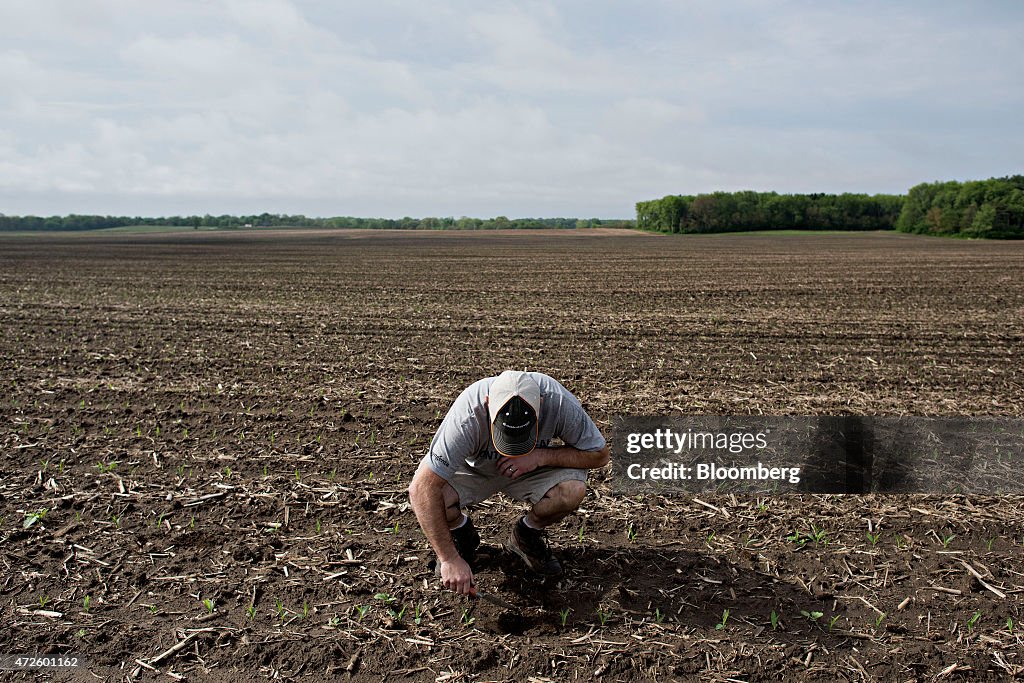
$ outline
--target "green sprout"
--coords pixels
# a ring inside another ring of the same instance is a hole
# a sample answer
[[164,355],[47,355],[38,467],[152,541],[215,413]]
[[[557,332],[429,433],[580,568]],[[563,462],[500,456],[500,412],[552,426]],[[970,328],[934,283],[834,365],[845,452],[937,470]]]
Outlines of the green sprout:
[[311,610],[307,602],[304,599],[303,604],[303,619],[308,619]]
[[256,612],[256,609],[254,603],[250,603],[246,608],[246,615],[250,621],[254,620]]
[[723,612],[722,617],[720,623],[716,624],[715,629],[718,630],[725,630],[728,619],[729,618],[730,610],[726,609]]
[[46,605],[50,600],[49,596],[45,595],[40,595],[39,600],[40,608],[45,608]]
[[467,626],[471,625],[475,622],[475,618],[471,614],[471,607],[466,607],[462,609],[461,622]]
[[948,548],[950,543],[956,536],[955,534],[950,534],[949,536],[943,537],[941,541],[944,548]]
[[773,631],[777,630],[779,622],[779,616],[775,610],[773,610],[770,615],[770,619],[771,625]]
[[1014,634],[1014,622],[1011,616],[1007,618],[1006,626],[1007,630],[1010,634]]
[[26,514],[23,524],[23,528],[28,529],[44,518],[49,509],[47,508],[43,508],[31,513]]
[[878,615],[875,620],[875,628],[878,628],[884,620],[886,618],[887,614],[883,612]]
[[283,601],[278,598],[275,602],[276,614],[279,619],[283,621],[286,611]]
[[567,622],[568,617],[572,608],[566,607],[559,611],[560,619],[560,623],[562,627],[565,627]]
[[341,618],[335,615],[331,617],[328,621],[328,625],[331,627],[336,628],[340,626],[342,621]]
[[83,599],[83,609],[86,613],[90,613],[91,596],[87,595]]
[[631,522],[627,528],[627,537],[630,542],[634,542],[637,536],[637,531]]
[[870,533],[866,533],[866,537],[872,547],[876,545],[881,535],[880,532],[873,535]]
[[809,611],[801,610],[800,614],[809,620],[815,623],[823,616],[823,612],[817,611]]
[[209,613],[213,613],[215,608],[215,604],[213,600],[208,598],[203,600],[202,603],[205,607]]
[[829,620],[828,629],[830,631],[832,631],[835,624],[838,620],[840,617],[840,615],[835,615]]
[[610,613],[603,610],[602,608],[598,607],[596,611],[596,614],[601,625],[603,627],[605,626],[610,616]]
[[371,607],[368,605],[357,605],[356,609],[359,615],[358,621],[361,622],[367,613],[370,611]]
[[581,521],[578,532],[578,539],[581,544],[584,542],[584,525],[585,523]]
[[969,633],[973,632],[975,625],[979,621],[981,617],[981,611],[976,611],[967,622],[967,627]]
[[421,606],[417,603],[414,608],[414,622],[417,626],[421,624],[422,617]]
[[661,608],[656,608],[655,613],[655,619],[656,623],[660,624],[664,622],[666,614],[659,609]]

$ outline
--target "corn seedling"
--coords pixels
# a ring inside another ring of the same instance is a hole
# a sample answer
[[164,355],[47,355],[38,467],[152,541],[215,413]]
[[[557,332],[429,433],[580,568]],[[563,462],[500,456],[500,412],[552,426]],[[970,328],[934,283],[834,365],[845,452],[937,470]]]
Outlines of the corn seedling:
[[471,607],[466,607],[462,609],[461,621],[463,624],[468,626],[474,624],[475,618],[471,614]]
[[318,536],[321,532],[322,528],[320,519],[318,518],[316,521],[315,527],[315,531]]
[[300,471],[298,467],[295,470],[295,479],[297,482],[301,481]]
[[266,465],[264,465],[263,472],[263,477],[265,478],[269,476],[268,473],[268,466]]
[[992,550],[992,547],[996,537],[992,537],[987,540],[986,545],[987,550],[990,551]]
[[341,624],[341,618],[337,616],[332,616],[328,621],[328,626],[335,628],[339,627]]
[[656,623],[660,624],[664,622],[666,614],[659,609],[661,608],[656,608],[655,613],[655,619]]
[[837,622],[840,617],[840,615],[835,615],[829,620],[828,629],[830,631],[832,631],[835,624]]
[[630,523],[627,528],[627,533],[626,531],[627,538],[630,542],[634,542],[638,533],[632,523]]
[[813,523],[811,526],[811,534],[808,535],[808,539],[812,541],[816,544],[827,545],[828,541],[828,535],[826,530],[817,528]]
[[809,620],[815,623],[822,617],[823,617],[823,613],[819,611],[809,611],[801,610],[800,614]]
[[948,548],[951,541],[955,538],[956,534],[951,534],[948,536],[944,536],[941,540],[943,548]]
[[876,628],[880,627],[881,624],[887,616],[886,613],[882,613],[878,615],[877,616],[874,624]]
[[246,609],[246,614],[249,620],[253,621],[255,617],[256,611],[255,605],[251,602]]
[[91,596],[87,595],[83,599],[83,609],[87,614],[90,610]]
[[115,469],[118,464],[118,461],[112,461],[108,463],[99,462],[96,466],[100,473],[107,473]]
[[776,611],[773,610],[770,615],[770,619],[771,625],[773,631],[777,630],[779,622],[779,616]]
[[279,598],[275,602],[276,614],[279,619],[283,621],[286,613],[285,607],[283,603]]
[[981,617],[980,611],[976,611],[970,618],[967,622],[967,627],[969,633],[973,632],[974,627]]
[[401,609],[397,610],[394,608],[389,608],[389,613],[391,617],[397,621],[401,621],[403,618],[407,608],[405,605],[401,605]]
[[310,615],[311,610],[307,602],[304,599],[303,604],[303,619],[308,619],[309,613]]
[[581,544],[584,542],[584,524],[585,523],[581,522],[578,532],[578,539]]
[[213,600],[208,598],[203,600],[202,603],[207,610],[208,613],[212,613],[215,608],[215,604]]
[[572,609],[567,607],[562,609],[559,613],[560,617],[560,623],[562,627],[565,627],[567,622],[568,617]]
[[595,611],[601,626],[603,627],[605,626],[610,615],[610,613],[599,608]]
[[870,533],[866,533],[866,537],[872,547],[876,545],[880,537],[880,532],[873,535]]
[[158,612],[158,608],[157,605],[153,604],[154,605],[149,605],[148,608],[151,614],[155,616]]
[[417,626],[421,624],[422,616],[420,604],[416,604],[414,608],[414,622]]
[[48,508],[43,508],[31,513],[26,514],[23,524],[23,528],[27,529],[43,519],[48,511]]
[[1006,627],[1007,631],[1012,635],[1014,632],[1014,623],[1013,618],[1009,617],[1007,618]]
[[729,618],[730,610],[726,609],[723,612],[721,620],[715,627],[716,630],[725,630],[728,619]]
[[191,515],[189,525],[190,530],[195,528],[195,515]]
[[49,596],[45,595],[41,595],[39,598],[39,602],[40,608],[45,608],[46,605],[50,600]]
[[706,536],[705,540],[705,544],[709,547],[713,547],[713,543],[717,532],[712,531]]
[[359,615],[358,621],[361,622],[365,616],[370,610],[370,605],[359,605],[355,607]]

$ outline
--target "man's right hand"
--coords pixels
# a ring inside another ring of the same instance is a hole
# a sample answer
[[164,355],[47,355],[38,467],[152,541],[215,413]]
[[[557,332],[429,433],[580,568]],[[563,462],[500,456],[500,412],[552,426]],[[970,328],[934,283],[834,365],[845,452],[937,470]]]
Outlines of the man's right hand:
[[457,556],[454,560],[441,562],[440,567],[442,585],[459,594],[474,596],[476,595],[476,591],[473,581],[473,574],[467,562],[461,556]]

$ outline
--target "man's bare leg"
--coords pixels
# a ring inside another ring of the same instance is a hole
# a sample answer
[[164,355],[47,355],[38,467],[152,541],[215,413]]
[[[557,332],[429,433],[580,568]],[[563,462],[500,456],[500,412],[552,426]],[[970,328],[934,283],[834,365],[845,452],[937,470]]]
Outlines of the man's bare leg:
[[535,528],[545,528],[558,522],[570,514],[576,511],[586,495],[586,482],[578,480],[567,480],[559,483],[548,490],[542,498],[532,507],[527,516],[527,523]]
[[442,489],[442,494],[444,502],[444,508],[446,519],[450,529],[462,524],[463,515],[458,494],[450,484],[445,484]]

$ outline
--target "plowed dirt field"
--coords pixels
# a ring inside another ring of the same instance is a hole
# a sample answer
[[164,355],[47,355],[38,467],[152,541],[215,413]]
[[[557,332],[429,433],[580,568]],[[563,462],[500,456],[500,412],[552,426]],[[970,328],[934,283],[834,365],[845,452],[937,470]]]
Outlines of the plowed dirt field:
[[1024,415],[1024,244],[956,241],[892,234],[662,236],[610,231],[489,233],[188,231],[180,233],[0,236],[0,654],[63,653],[85,658],[79,670],[4,672],[12,679],[167,681],[173,680],[550,681],[1005,680],[1024,676],[1024,497],[960,496],[621,497],[613,494],[606,472],[594,472],[583,508],[549,535],[568,572],[558,585],[542,586],[499,548],[519,507],[499,497],[471,511],[486,543],[477,583],[516,608],[471,602],[440,589],[426,565],[431,553],[407,503],[406,486],[449,404],[471,382],[510,367],[546,372],[573,390],[603,430],[618,415],[703,414]]

